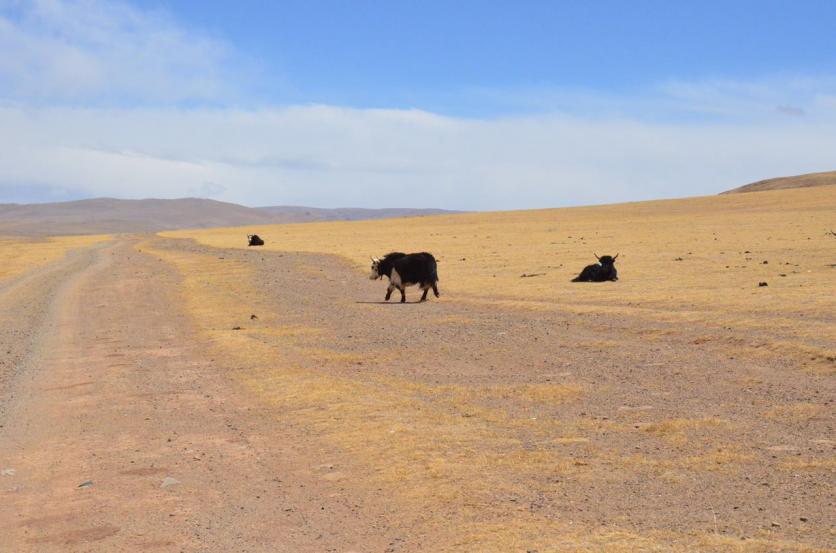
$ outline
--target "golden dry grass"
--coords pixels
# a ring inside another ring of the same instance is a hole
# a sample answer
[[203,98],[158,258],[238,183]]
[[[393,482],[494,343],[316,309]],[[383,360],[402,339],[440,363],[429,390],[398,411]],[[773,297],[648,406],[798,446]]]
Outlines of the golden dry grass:
[[832,457],[822,459],[814,458],[802,458],[788,459],[781,463],[778,468],[791,471],[825,471],[831,473],[836,473],[836,458]]
[[[696,455],[690,455],[666,459],[651,459],[645,456],[635,456],[628,459],[629,464],[659,473],[665,471],[691,471],[692,473],[711,472],[739,468],[741,463],[751,460],[751,456],[740,453],[736,447],[727,446]],[[682,472],[674,472],[681,476]]]
[[724,193],[742,193],[794,188],[821,186],[829,186],[836,185],[836,171],[813,173],[799,175],[773,178],[755,182],[736,188]]
[[70,236],[52,237],[38,240],[18,237],[6,237],[0,236],[0,281],[17,276],[37,267],[45,265],[62,257],[69,251],[86,247],[110,239],[108,235],[86,235],[82,236]]
[[680,444],[685,444],[688,440],[688,433],[701,428],[721,428],[725,429],[730,426],[728,421],[712,418],[690,419],[677,418],[641,425],[640,428],[645,432],[659,436],[673,443]]
[[767,411],[766,415],[771,418],[778,420],[807,421],[819,416],[826,415],[827,411],[826,407],[817,404],[802,402],[776,406]]
[[[545,474],[572,474],[582,479],[588,465],[553,446],[587,441],[579,429],[567,424],[565,428],[538,428],[538,422],[526,418],[512,419],[503,411],[484,406],[485,396],[463,386],[448,385],[435,387],[376,374],[369,374],[361,380],[345,378],[306,368],[309,363],[317,363],[316,354],[311,360],[306,342],[308,330],[274,334],[266,341],[262,329],[282,324],[265,315],[254,329],[230,330],[261,301],[252,288],[238,285],[251,276],[246,265],[210,256],[158,249],[146,243],[139,247],[176,266],[183,276],[183,299],[201,332],[210,340],[219,355],[238,360],[246,368],[235,376],[254,396],[275,406],[285,422],[295,421],[356,461],[354,480],[395,490],[404,506],[408,506],[402,516],[420,518],[422,512],[439,506],[465,517],[477,505],[489,504],[491,496],[505,489],[509,494],[518,492],[516,481]],[[576,387],[530,385],[523,390],[500,386],[488,387],[488,399],[506,394],[530,394],[534,401],[569,401],[583,392]],[[522,447],[518,434],[521,425],[542,438],[536,447]],[[449,543],[464,538],[464,533],[450,529]],[[514,527],[514,519],[498,513],[509,527]]]
[[[836,225],[836,187],[815,188],[575,208],[426,217],[383,221],[320,223],[165,232],[164,236],[191,238],[209,246],[246,248],[245,234],[257,231],[266,241],[266,250],[323,252],[343,256],[365,272],[369,257],[393,250],[433,252],[439,260],[440,286],[446,297],[541,308],[558,305],[561,309],[581,311],[607,310],[679,323],[699,322],[717,331],[702,337],[705,342],[724,342],[729,327],[746,328],[771,335],[763,342],[728,344],[757,353],[796,353],[832,363],[836,356],[832,344],[836,342],[836,255],[836,238],[826,233]],[[622,279],[617,285],[580,285],[569,282],[584,265],[594,262],[592,254],[620,253],[618,265]],[[545,273],[538,277],[520,278],[531,273]]]
[[[312,351],[318,332],[314,329],[295,326],[284,327],[281,318],[271,315],[255,287],[240,285],[253,279],[248,265],[216,256],[161,249],[147,243],[138,246],[176,267],[183,277],[182,298],[200,332],[209,339],[216,354],[239,363],[242,369],[233,375],[253,396],[274,406],[283,424],[296,424],[346,455],[352,466],[342,467],[356,485],[391,490],[401,509],[400,518],[412,525],[424,524],[427,511],[447,520],[447,525],[430,527],[445,551],[514,551],[549,536],[554,545],[544,551],[691,551],[696,540],[714,544],[715,537],[704,535],[640,535],[611,527],[609,531],[545,520],[522,508],[509,510],[507,504],[495,504],[496,496],[527,495],[531,481],[546,493],[558,485],[547,478],[602,479],[600,467],[611,467],[613,479],[635,471],[655,476],[676,470],[676,478],[690,478],[698,472],[733,469],[749,459],[733,450],[721,448],[694,455],[657,461],[642,457],[625,458],[589,443],[598,432],[632,431],[612,422],[537,420],[522,415],[516,418],[490,404],[510,395],[550,404],[572,401],[584,394],[580,387],[550,384],[515,386],[490,385],[477,388],[455,385],[431,386],[373,372],[356,380],[316,370],[329,350]],[[665,440],[707,426],[725,427],[725,422],[712,419],[677,419],[658,423],[646,431]],[[734,547],[699,545],[706,550],[762,551],[755,541]],[[258,324],[232,331],[255,308],[260,313]],[[329,461],[323,452],[311,451],[311,465]],[[568,453],[566,446],[579,446],[580,452]],[[800,546],[788,546],[787,550],[801,550]]]
[[450,551],[526,551],[533,537],[545,535],[556,536],[550,545],[535,549],[539,553],[571,552],[576,553],[631,553],[635,552],[652,553],[680,553],[698,551],[709,551],[719,553],[772,553],[777,551],[803,553],[826,553],[827,549],[808,547],[770,537],[766,531],[764,535],[745,539],[722,535],[717,533],[686,537],[672,532],[656,532],[650,535],[641,535],[634,532],[622,530],[602,530],[590,532],[569,522],[548,521],[544,522],[533,517],[524,517],[519,527],[509,533],[507,527],[501,523],[468,524],[463,527],[463,534],[467,537],[456,542]]
[[[767,551],[779,546],[789,551],[807,550],[801,545],[773,541],[769,536],[743,541],[710,534],[665,534],[639,535],[610,526],[610,531],[546,521],[532,513],[490,503],[498,494],[524,494],[532,481],[549,493],[548,474],[580,480],[593,475],[616,478],[635,473],[675,483],[702,473],[737,470],[752,459],[734,447],[733,426],[713,418],[661,420],[637,429],[611,422],[540,420],[494,408],[507,397],[546,403],[572,402],[585,394],[581,387],[556,385],[432,386],[371,372],[358,380],[311,369],[329,361],[353,363],[353,355],[330,349],[317,329],[286,325],[279,317],[266,315],[250,328],[230,330],[253,311],[269,313],[254,287],[240,285],[254,280],[247,265],[231,259],[157,248],[155,254],[181,271],[184,301],[195,322],[221,355],[241,362],[238,378],[255,397],[274,405],[286,424],[299,424],[354,460],[354,480],[394,491],[404,519],[418,524],[427,510],[448,518],[448,527],[431,529],[448,550],[516,551],[546,535],[553,537],[553,551]],[[267,240],[266,250],[330,253],[345,257],[361,272],[368,256],[398,249],[409,251],[429,250],[438,255],[443,301],[485,302],[522,308],[591,311],[600,309],[689,326],[698,322],[703,332],[696,340],[730,349],[828,358],[836,341],[833,255],[836,239],[825,234],[836,211],[836,189],[826,188],[583,208],[432,217],[390,221],[331,223],[167,232],[164,236],[194,239],[209,246],[245,248],[244,235],[255,231]],[[609,432],[638,432],[684,451],[664,457],[624,457],[595,445],[594,437]],[[570,284],[569,279],[591,259],[591,253],[620,253],[621,282],[596,286]],[[756,334],[755,343],[742,343],[725,332],[731,325]],[[692,433],[711,432],[715,442],[692,448]],[[769,417],[804,417],[806,409],[769,412]],[[785,470],[829,470],[801,462]],[[467,324],[458,317],[442,317],[437,324]],[[649,329],[645,340],[672,330]],[[542,273],[543,277],[519,278],[522,273]],[[770,287],[757,288],[760,280],[768,280]]]

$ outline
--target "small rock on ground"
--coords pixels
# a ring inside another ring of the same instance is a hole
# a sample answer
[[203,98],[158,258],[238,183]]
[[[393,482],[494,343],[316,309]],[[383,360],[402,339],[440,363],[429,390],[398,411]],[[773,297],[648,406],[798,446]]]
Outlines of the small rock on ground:
[[179,484],[180,484],[180,481],[172,477],[168,476],[166,476],[162,481],[160,488],[165,488]]

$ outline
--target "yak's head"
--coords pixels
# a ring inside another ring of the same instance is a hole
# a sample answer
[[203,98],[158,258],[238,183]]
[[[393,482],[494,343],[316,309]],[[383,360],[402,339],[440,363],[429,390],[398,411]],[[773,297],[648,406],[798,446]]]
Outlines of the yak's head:
[[382,279],[383,275],[379,272],[381,260],[379,258],[371,257],[371,272],[369,278],[372,280]]
[[613,266],[618,255],[612,256],[607,255],[599,257],[597,254],[594,254],[599,263],[603,266]]

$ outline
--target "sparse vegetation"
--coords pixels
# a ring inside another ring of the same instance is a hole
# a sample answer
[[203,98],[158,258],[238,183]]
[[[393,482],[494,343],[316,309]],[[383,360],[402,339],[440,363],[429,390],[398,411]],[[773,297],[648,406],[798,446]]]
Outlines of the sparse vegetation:
[[[371,345],[346,352],[331,332],[273,312],[254,284],[257,264],[182,249],[171,243],[142,245],[179,270],[185,303],[200,332],[214,344],[216,352],[242,368],[234,376],[251,394],[273,406],[283,421],[317,435],[324,450],[344,452],[352,466],[344,469],[371,488],[388,489],[401,507],[401,520],[437,535],[443,550],[524,548],[547,537],[555,550],[761,551],[778,545],[788,551],[808,550],[804,544],[762,536],[743,540],[727,527],[711,506],[704,506],[710,531],[632,532],[624,519],[604,525],[585,519],[572,526],[550,519],[540,497],[558,497],[567,482],[592,488],[659,480],[674,490],[699,489],[707,478],[733,486],[766,462],[770,470],[832,471],[832,458],[823,454],[795,461],[778,448],[766,454],[747,439],[756,424],[794,424],[818,415],[820,406],[791,403],[756,408],[767,416],[752,422],[706,414],[663,413],[640,405],[613,416],[590,416],[581,405],[608,392],[567,378],[558,382],[441,382],[392,374],[381,367],[405,362],[398,353]],[[834,336],[834,305],[826,268],[817,263],[828,246],[820,239],[807,240],[809,224],[823,224],[836,204],[836,194],[826,187],[819,189],[592,208],[413,219],[390,226],[379,223],[331,223],[258,228],[270,251],[305,250],[344,256],[362,282],[368,253],[400,249],[437,253],[442,287],[450,291],[442,301],[544,312],[560,311],[585,318],[605,312],[623,333],[571,344],[591,358],[635,340],[709,350],[719,359],[749,358],[753,367],[758,360],[793,359],[827,369]],[[622,281],[579,289],[569,283],[573,271],[555,268],[582,265],[599,243],[621,251]],[[214,229],[164,234],[222,248],[243,248],[241,237],[257,229]],[[791,285],[775,284],[767,295],[754,293],[751,282],[792,266]],[[728,378],[740,391],[764,387],[763,374],[750,370]],[[474,320],[457,315],[435,316],[430,309],[421,311],[442,329],[467,327]],[[303,278],[331,279],[320,267],[299,260],[292,269]],[[673,381],[645,383],[648,395],[677,383]],[[675,370],[688,372],[687,362],[679,361]],[[531,280],[519,274],[547,273]],[[679,252],[688,263],[672,262]],[[748,261],[754,255],[771,263]]]
[[[685,324],[698,322],[716,330],[719,335],[705,347],[729,347],[727,328],[746,328],[765,338],[760,341],[740,340],[733,345],[738,354],[758,356],[780,342],[780,351],[804,352],[811,364],[832,371],[836,335],[833,269],[821,261],[832,254],[832,244],[812,229],[829,228],[836,205],[836,187],[817,188],[579,208],[427,217],[399,220],[396,225],[378,221],[323,223],[168,232],[162,235],[191,239],[218,248],[246,248],[245,236],[258,230],[267,242],[266,250],[329,253],[345,257],[359,270],[366,271],[369,255],[398,248],[410,251],[432,251],[439,260],[440,285],[449,292],[445,300],[487,301],[536,309],[558,307],[584,314],[606,308],[609,312]],[[594,250],[619,251],[620,282],[578,287],[569,282],[588,261]],[[756,283],[777,278],[779,273],[788,274],[763,291]],[[755,263],[753,256],[773,260],[772,264]],[[671,262],[685,251],[686,263]],[[519,278],[520,274],[545,273],[535,278]],[[804,310],[803,325],[794,314]]]
[[23,273],[34,268],[51,262],[63,256],[69,251],[86,247],[112,238],[106,235],[85,235],[83,236],[66,236],[36,239],[0,236],[0,281]]

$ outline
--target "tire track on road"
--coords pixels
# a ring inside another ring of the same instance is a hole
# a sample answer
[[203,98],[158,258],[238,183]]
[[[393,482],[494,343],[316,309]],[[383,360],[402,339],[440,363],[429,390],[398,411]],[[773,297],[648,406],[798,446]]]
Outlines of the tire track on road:
[[[382,550],[384,519],[363,508],[359,499],[340,495],[340,483],[328,481],[311,472],[307,453],[264,407],[239,394],[228,375],[236,368],[208,356],[178,302],[179,277],[155,257],[137,252],[135,240],[125,240],[93,251],[67,274],[47,300],[29,363],[38,370],[30,371],[0,429],[0,468],[13,470],[0,480],[0,551],[246,551]],[[333,519],[354,522],[334,527]]]
[[95,255],[107,245],[100,243],[88,248],[71,251],[61,259],[0,283],[0,425],[16,396],[21,380],[33,379],[38,365],[32,361],[42,346],[43,338],[51,333],[50,322],[55,320],[54,310],[59,303],[62,292],[92,264]]

